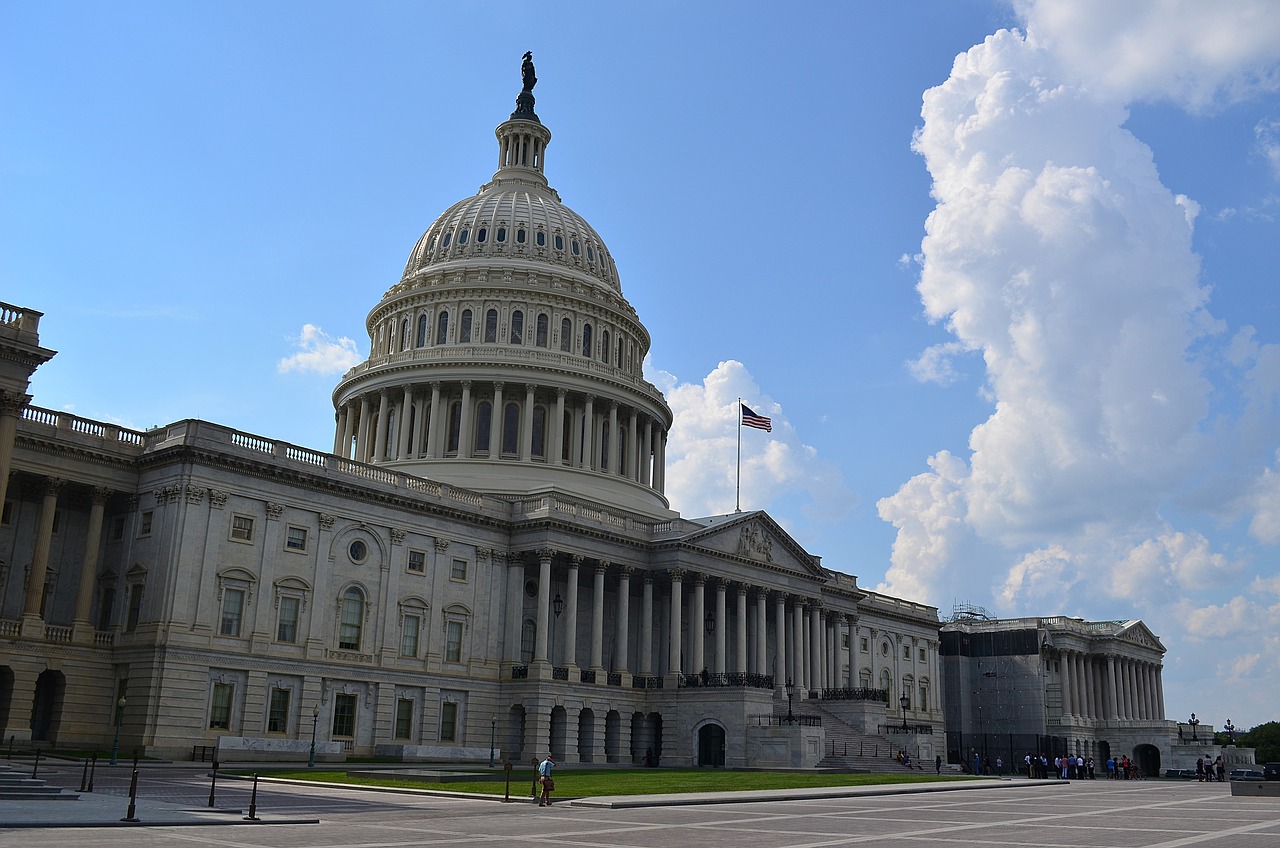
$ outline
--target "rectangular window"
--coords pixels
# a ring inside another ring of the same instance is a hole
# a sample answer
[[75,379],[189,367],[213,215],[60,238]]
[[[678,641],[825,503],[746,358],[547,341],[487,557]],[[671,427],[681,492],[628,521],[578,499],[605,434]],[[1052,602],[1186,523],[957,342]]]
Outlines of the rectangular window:
[[279,600],[277,628],[277,641],[291,644],[296,642],[300,608],[300,599],[292,596],[282,596]]
[[242,589],[226,588],[224,592],[221,618],[220,635],[229,636],[239,636],[241,631],[245,593]]
[[404,614],[402,621],[402,632],[401,655],[408,657],[417,657],[421,617],[416,614]]
[[269,733],[287,733],[291,691],[287,689],[273,688],[271,691],[268,712],[267,729]]
[[407,571],[417,573],[424,573],[426,556],[424,551],[410,550],[408,553],[407,567]]
[[140,614],[143,595],[143,587],[141,583],[130,585],[128,610],[126,624],[126,631],[131,633],[135,631],[140,619]]
[[919,687],[919,702],[921,706],[921,709],[928,709],[928,686],[922,683]]
[[869,641],[867,637],[860,637],[860,651],[863,653],[869,653]]
[[841,639],[841,647],[844,649],[848,649],[850,645],[850,639],[848,634],[842,634]]
[[458,704],[451,702],[443,702],[441,712],[439,741],[444,742],[456,742],[457,736]]
[[926,649],[922,647],[919,649],[918,654],[919,662],[923,663],[927,661],[926,653]]
[[118,542],[123,541],[125,529],[125,516],[116,516],[112,519],[110,535],[111,542]]
[[414,709],[414,700],[401,698],[397,701],[395,723],[395,739],[411,739]]
[[449,621],[446,626],[446,647],[445,660],[451,662],[461,662],[461,649],[463,626],[461,621]]
[[109,629],[111,625],[114,602],[115,602],[115,589],[112,587],[105,587],[102,591],[100,601],[97,630],[101,631],[105,631]]
[[467,577],[467,570],[468,564],[466,560],[455,558],[452,563],[450,576],[452,580],[466,581]]
[[332,733],[334,737],[354,738],[357,702],[357,696],[353,694],[336,694],[335,699]]
[[254,521],[252,517],[240,515],[234,515],[232,518],[231,531],[230,535],[232,540],[243,541],[251,541],[253,536],[253,525]]
[[210,711],[209,728],[226,730],[230,730],[230,719],[234,688],[233,684],[215,683],[213,686]]
[[285,546],[287,550],[305,552],[307,548],[307,529],[302,527],[292,526],[288,526],[287,531]]
[[153,511],[148,510],[141,513],[138,533],[139,537],[147,537],[151,535],[153,518]]
[[911,647],[908,645],[904,645],[903,650],[903,659],[909,661],[911,660]]

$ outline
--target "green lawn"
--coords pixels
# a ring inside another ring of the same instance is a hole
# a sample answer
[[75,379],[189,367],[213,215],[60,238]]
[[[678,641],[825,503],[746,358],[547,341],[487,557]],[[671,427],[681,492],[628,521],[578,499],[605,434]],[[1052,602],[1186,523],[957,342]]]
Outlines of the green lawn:
[[[794,788],[834,787],[964,780],[969,778],[916,773],[848,774],[804,772],[745,772],[705,769],[643,769],[631,770],[573,769],[558,767],[555,771],[556,797],[579,797]],[[417,780],[396,776],[396,770],[388,771],[385,777],[354,777],[345,772],[317,768],[261,771],[259,776],[362,786],[400,787],[483,794],[504,795],[505,785],[503,779],[469,782],[446,782]],[[532,790],[532,771],[515,769],[511,773],[511,797],[529,797]]]

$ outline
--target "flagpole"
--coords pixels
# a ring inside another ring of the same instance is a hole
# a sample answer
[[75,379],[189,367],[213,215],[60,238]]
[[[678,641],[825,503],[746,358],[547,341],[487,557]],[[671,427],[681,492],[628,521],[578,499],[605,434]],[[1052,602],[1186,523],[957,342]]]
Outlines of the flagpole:
[[735,499],[735,512],[741,512],[740,505],[741,441],[742,417],[742,404],[740,396],[738,399],[738,414],[739,419],[737,429],[737,449]]

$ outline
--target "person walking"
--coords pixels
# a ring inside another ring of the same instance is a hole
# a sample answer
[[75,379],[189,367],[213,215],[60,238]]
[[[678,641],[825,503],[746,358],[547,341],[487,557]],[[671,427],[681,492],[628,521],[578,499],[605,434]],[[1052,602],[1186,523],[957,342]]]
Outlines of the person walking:
[[538,776],[541,787],[541,792],[539,802],[539,806],[550,806],[552,803],[550,795],[554,788],[554,781],[552,775],[553,770],[556,765],[551,754],[548,753],[546,757],[538,766]]
[[942,759],[940,755],[936,755],[935,758],[935,772],[940,775],[942,764]]

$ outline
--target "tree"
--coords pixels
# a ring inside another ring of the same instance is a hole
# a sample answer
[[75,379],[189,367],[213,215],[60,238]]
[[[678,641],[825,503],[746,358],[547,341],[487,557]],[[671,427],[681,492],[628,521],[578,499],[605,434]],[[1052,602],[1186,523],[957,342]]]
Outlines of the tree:
[[1255,760],[1259,763],[1276,762],[1280,761],[1280,721],[1273,721],[1256,726],[1248,731],[1237,736],[1237,745],[1244,747],[1252,747],[1256,749]]

